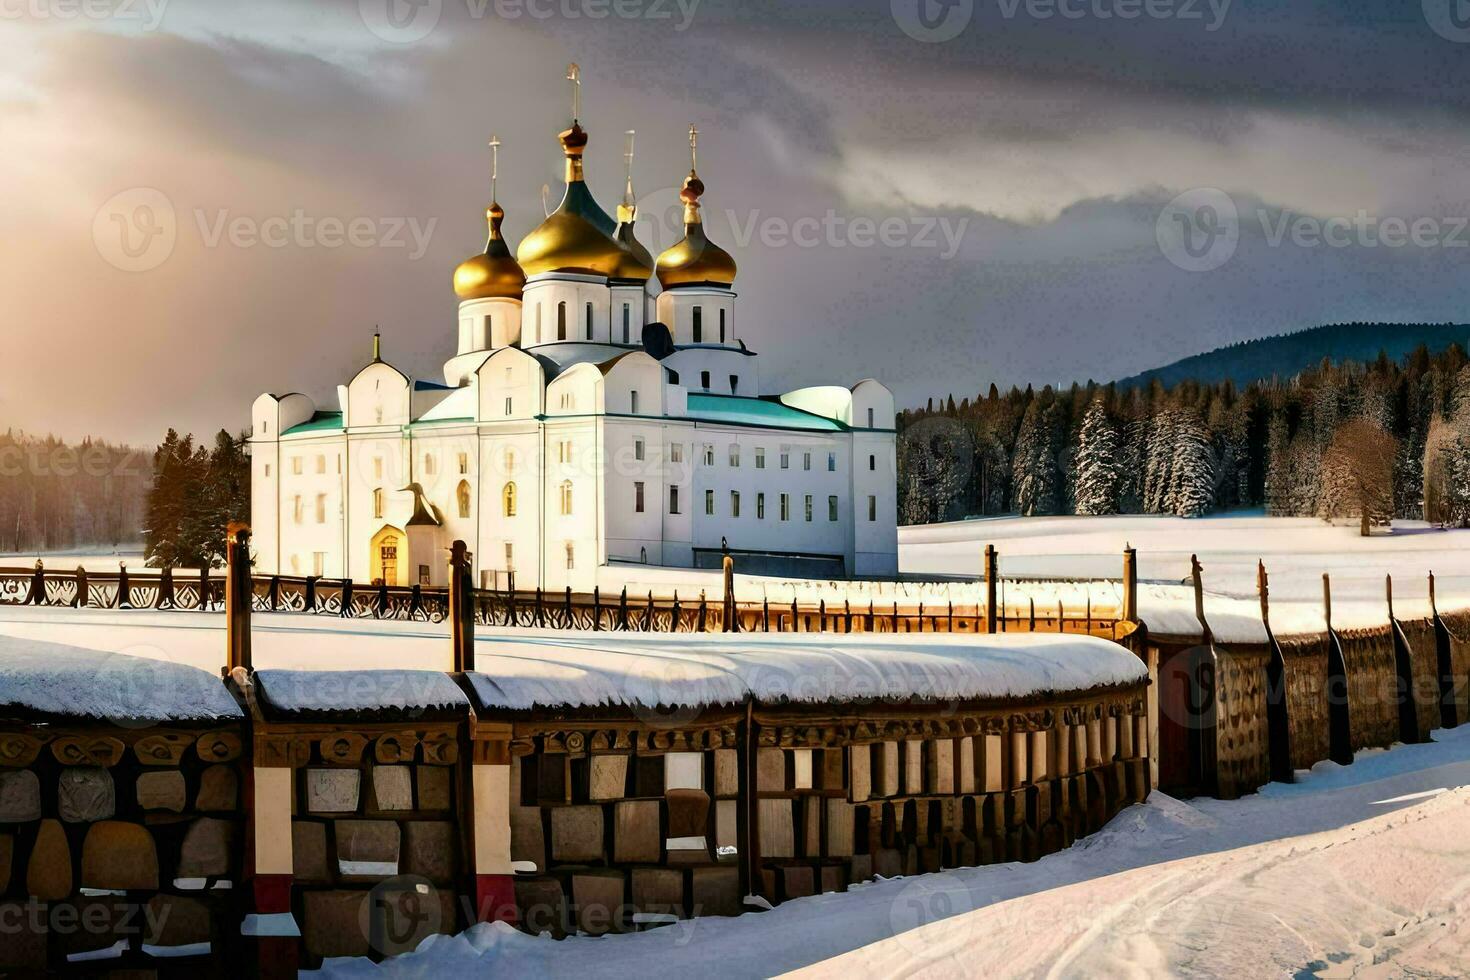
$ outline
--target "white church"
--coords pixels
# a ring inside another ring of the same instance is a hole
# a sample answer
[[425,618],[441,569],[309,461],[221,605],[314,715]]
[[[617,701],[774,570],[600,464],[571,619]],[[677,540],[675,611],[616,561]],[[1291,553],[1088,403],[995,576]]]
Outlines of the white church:
[[257,573],[340,578],[393,585],[443,585],[451,541],[467,541],[481,586],[556,589],[615,585],[622,562],[714,569],[728,549],[741,573],[815,577],[894,577],[897,571],[894,399],[877,380],[763,395],[756,354],[739,338],[733,257],[705,236],[692,126],[690,171],[682,185],[685,237],[654,259],[633,235],[636,210],[630,171],[616,222],[599,207],[585,183],[583,157],[589,136],[575,119],[559,137],[565,158],[566,191],[558,207],[512,251],[501,232],[504,213],[491,194],[486,248],[457,266],[452,281],[458,300],[458,352],[445,363],[443,380],[413,379],[382,358],[375,339],[373,359],[337,390],[337,407],[320,407],[304,394],[260,395],[252,409],[252,529]]

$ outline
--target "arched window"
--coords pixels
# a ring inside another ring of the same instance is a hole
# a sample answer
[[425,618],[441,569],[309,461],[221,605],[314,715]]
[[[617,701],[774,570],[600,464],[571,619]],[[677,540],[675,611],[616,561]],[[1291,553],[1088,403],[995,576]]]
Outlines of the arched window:
[[585,339],[589,341],[593,341],[593,305],[590,301],[585,304]]
[[569,481],[565,481],[561,484],[560,491],[560,506],[561,514],[569,517],[572,513],[573,500],[572,495],[572,483]]
[[471,517],[471,491],[468,481],[462,480],[458,485],[456,493],[459,517],[465,519]]
[[565,301],[558,302],[557,321],[557,340],[562,341],[567,340],[567,309]]
[[504,485],[502,493],[503,513],[505,517],[512,517],[516,516],[516,504],[517,492],[515,482],[508,482]]
[[373,489],[373,516],[381,519],[384,515],[384,491],[380,488]]

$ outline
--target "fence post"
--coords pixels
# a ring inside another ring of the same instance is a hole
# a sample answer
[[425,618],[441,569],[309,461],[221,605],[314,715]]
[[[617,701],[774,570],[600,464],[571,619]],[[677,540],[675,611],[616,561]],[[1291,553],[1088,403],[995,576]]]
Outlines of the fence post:
[[998,563],[996,550],[993,545],[987,543],[985,551],[985,563],[984,567],[986,596],[986,608],[985,633],[990,634],[995,634],[997,625],[997,595]]
[[375,618],[382,619],[387,615],[388,605],[388,595],[386,582],[380,581],[378,586],[375,613]]
[[452,544],[449,565],[448,610],[451,628],[452,668],[455,673],[474,671],[474,620],[470,563],[465,541],[456,539]]
[[1126,545],[1123,554],[1123,618],[1126,623],[1137,623],[1137,569],[1136,550],[1131,545]]
[[726,554],[722,560],[724,596],[723,606],[724,624],[724,632],[738,632],[738,625],[735,620],[734,571],[734,561],[732,555]]
[[227,530],[226,557],[225,605],[227,640],[227,658],[223,674],[227,676],[237,668],[249,673],[253,670],[250,621],[253,588],[251,575],[249,551],[250,532],[247,525],[232,522]]
[[352,579],[348,578],[343,580],[341,599],[340,617],[349,618],[353,615],[352,609],[353,597],[353,584]]
[[677,590],[674,590],[671,617],[671,623],[670,632],[678,632],[682,615],[681,605],[678,595]]
[[600,586],[594,586],[593,599],[593,622],[592,627],[593,631],[600,631],[600,615],[601,611],[600,596]]
[[618,621],[620,630],[624,631],[628,631],[628,617],[627,594],[626,586],[623,586],[620,593]]
[[316,608],[316,576],[307,576],[305,582],[304,611],[309,612],[315,612]]
[[767,595],[763,595],[762,607],[763,619],[763,632],[769,632],[770,622],[769,600]]
[[1266,670],[1267,690],[1268,751],[1272,781],[1294,783],[1289,716],[1290,709],[1284,654],[1274,636],[1269,619],[1269,578],[1262,559],[1258,563],[1258,588],[1263,625],[1271,651]]
[[[159,609],[168,608],[175,608],[176,604],[172,566],[164,566],[161,571],[160,576],[159,592],[155,599],[154,607]],[[120,573],[125,579],[125,568]]]
[[[125,562],[119,562],[119,581],[116,602],[116,608],[132,608],[127,567]],[[171,574],[171,567],[167,569]]]
[[705,591],[701,589],[697,626],[697,632],[704,633],[707,627],[707,597]]
[[1201,626],[1203,639],[1207,645],[1212,639],[1204,611],[1204,595],[1202,579],[1202,567],[1196,555],[1191,555],[1191,575],[1193,588],[1196,617]]
[[86,608],[89,604],[89,600],[87,574],[85,568],[79,564],[76,573],[76,583],[77,591],[75,604],[77,608]]
[[34,567],[29,596],[24,604],[44,605],[44,568],[43,561],[38,558]]
[[273,574],[270,578],[268,595],[269,597],[269,609],[273,612],[279,608],[279,575]]
[[200,569],[199,602],[198,609],[203,612],[207,612],[209,607],[211,586],[210,581],[208,561],[206,560]]

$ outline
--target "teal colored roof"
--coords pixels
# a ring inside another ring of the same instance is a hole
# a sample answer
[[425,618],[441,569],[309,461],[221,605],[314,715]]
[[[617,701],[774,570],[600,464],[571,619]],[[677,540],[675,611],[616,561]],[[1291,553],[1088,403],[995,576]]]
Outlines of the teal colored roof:
[[822,431],[846,431],[847,427],[838,421],[794,408],[775,400],[699,393],[690,393],[687,400],[688,418],[741,425]]
[[282,435],[289,435],[307,432],[318,431],[341,430],[343,426],[343,417],[341,412],[319,412],[314,413],[310,420],[287,429]]

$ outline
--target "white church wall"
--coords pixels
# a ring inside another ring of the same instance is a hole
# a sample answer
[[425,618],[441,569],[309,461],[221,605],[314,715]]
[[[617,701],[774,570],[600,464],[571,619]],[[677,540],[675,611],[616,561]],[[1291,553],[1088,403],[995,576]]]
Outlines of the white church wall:
[[321,435],[288,436],[278,445],[279,505],[276,511],[282,538],[276,567],[280,574],[340,577],[345,574],[342,550],[344,467],[344,442],[340,432]]
[[[509,570],[516,571],[518,587],[533,588],[537,583],[541,560],[544,478],[542,471],[543,429],[535,421],[514,421],[481,428],[480,462],[482,478],[479,490],[480,519],[474,564],[478,582],[486,586],[505,588]],[[514,484],[514,513],[506,514],[505,490],[508,484]]]
[[[561,341],[607,340],[609,334],[609,313],[610,293],[606,280],[599,277],[559,273],[528,282],[523,293],[521,344],[525,347]],[[560,336],[558,311],[564,303],[566,308],[565,336]],[[591,329],[587,327],[587,312],[590,305]]]
[[477,418],[482,421],[498,421],[533,418],[544,411],[544,376],[541,362],[518,348],[503,348],[486,359],[478,370],[479,405]]
[[372,363],[362,369],[349,384],[345,420],[348,427],[353,428],[380,426],[401,426],[409,423],[411,407],[408,378],[389,364],[380,361]]
[[[731,290],[714,287],[682,287],[661,292],[656,301],[657,320],[669,327],[676,344],[736,344],[733,303],[735,295]],[[721,328],[722,315],[724,327],[722,337]]]
[[689,392],[745,396],[756,396],[760,392],[757,358],[733,348],[725,349],[715,347],[678,350],[663,360],[661,364],[678,375],[678,384]]

